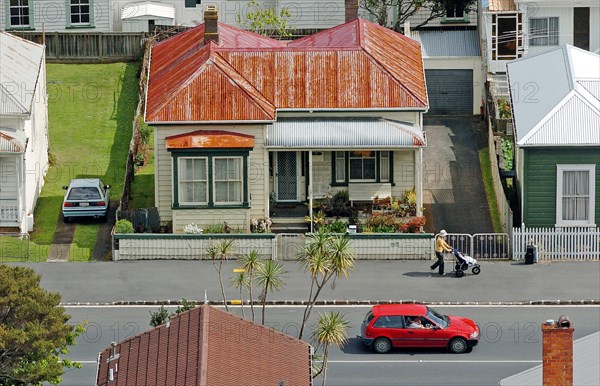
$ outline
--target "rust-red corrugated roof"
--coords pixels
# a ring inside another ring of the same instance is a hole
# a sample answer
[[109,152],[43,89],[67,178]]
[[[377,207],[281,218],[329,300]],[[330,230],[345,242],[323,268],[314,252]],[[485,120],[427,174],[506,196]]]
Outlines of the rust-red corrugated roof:
[[112,346],[100,352],[96,384],[100,386],[125,386],[129,385],[162,386],[166,385],[199,386],[244,385],[253,386],[276,385],[283,381],[288,385],[311,385],[310,347],[308,343],[269,328],[207,305],[202,305],[172,318],[168,325],[163,325],[118,343],[114,349],[117,355],[112,356]]
[[276,109],[387,109],[391,108],[426,109],[428,105],[421,52],[419,43],[391,30],[361,19],[358,19],[292,42],[278,41],[224,24],[219,23],[219,43],[203,46],[204,24],[155,45],[152,51],[146,110],[146,122],[154,123],[237,121],[273,121]]

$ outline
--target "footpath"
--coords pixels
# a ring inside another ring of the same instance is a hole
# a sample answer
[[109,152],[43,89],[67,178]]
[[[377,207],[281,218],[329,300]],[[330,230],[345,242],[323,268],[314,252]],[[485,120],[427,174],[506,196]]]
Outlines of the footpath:
[[[333,287],[329,283],[323,290],[320,299],[328,304],[363,304],[382,302],[421,302],[435,304],[600,304],[600,262],[555,262],[530,265],[509,261],[481,262],[481,273],[476,276],[469,273],[461,278],[456,278],[452,272],[452,264],[446,263],[446,275],[442,276],[429,271],[430,261],[356,261],[355,268],[348,277],[337,281]],[[45,289],[61,293],[63,304],[144,304],[175,303],[183,299],[204,301],[206,293],[208,301],[217,303],[222,301],[218,276],[211,261],[132,261],[126,262],[54,263],[12,263],[18,265],[31,267],[42,276],[42,285]],[[286,272],[282,278],[286,285],[279,291],[268,294],[269,304],[297,304],[307,300],[310,279],[297,262],[287,261],[282,263]],[[230,282],[234,269],[239,265],[235,260],[223,263],[223,279],[228,300],[239,299],[239,291]]]

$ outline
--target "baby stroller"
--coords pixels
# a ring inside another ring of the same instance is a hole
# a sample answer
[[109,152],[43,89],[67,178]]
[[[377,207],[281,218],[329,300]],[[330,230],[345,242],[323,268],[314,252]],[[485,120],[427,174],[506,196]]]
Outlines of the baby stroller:
[[472,268],[472,274],[477,275],[481,272],[480,266],[475,259],[469,256],[463,254],[456,249],[454,249],[453,252],[456,260],[455,263],[455,277],[463,277],[465,273],[469,268]]

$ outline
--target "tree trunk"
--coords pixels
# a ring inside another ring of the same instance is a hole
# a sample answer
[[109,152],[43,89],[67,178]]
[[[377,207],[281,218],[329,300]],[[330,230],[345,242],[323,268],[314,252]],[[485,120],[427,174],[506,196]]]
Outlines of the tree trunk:
[[250,305],[252,317],[252,321],[255,321],[255,315],[253,303],[253,277],[251,272],[250,274],[249,295]]
[[322,386],[325,386],[326,384],[327,369],[328,353],[328,345],[327,343],[324,347],[323,360],[323,366],[322,364],[323,372],[323,377]]

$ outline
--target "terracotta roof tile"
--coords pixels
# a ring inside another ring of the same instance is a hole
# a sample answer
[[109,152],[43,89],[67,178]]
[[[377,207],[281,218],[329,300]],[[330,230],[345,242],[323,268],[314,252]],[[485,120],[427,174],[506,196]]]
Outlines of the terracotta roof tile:
[[[305,342],[207,305],[203,305],[172,318],[169,324],[160,326],[121,342],[115,347],[118,357],[110,360],[112,347],[100,352],[97,379],[97,385],[107,386],[138,385],[158,386],[233,385],[243,384],[249,386],[276,385],[282,380],[288,385],[310,385],[309,345]],[[109,380],[110,369],[113,369],[113,381]]]

